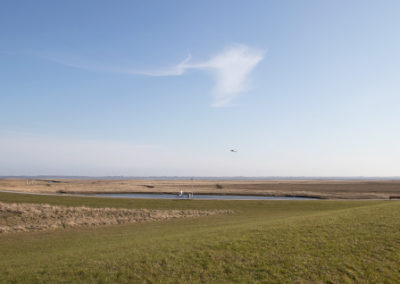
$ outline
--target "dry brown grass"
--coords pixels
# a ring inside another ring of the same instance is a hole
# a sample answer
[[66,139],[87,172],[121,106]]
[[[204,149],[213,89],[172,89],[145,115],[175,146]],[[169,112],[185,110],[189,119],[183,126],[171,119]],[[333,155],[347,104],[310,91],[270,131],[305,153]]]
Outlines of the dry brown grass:
[[160,210],[138,209],[93,208],[81,207],[74,207],[54,206],[46,204],[8,203],[4,203],[0,202],[0,233],[20,232],[52,229],[81,226],[93,226],[108,225],[150,221],[155,221],[175,218],[196,217],[230,213],[233,211],[227,210]]
[[[256,180],[252,181],[226,180],[194,180],[193,185],[195,194],[229,194],[279,196],[307,196],[324,198],[365,199],[387,199],[391,196],[400,196],[400,180],[387,181],[345,180]],[[38,193],[153,193],[176,193],[181,189],[185,191],[192,191],[192,182],[189,180],[89,180],[77,179],[37,180],[15,179],[0,179],[0,190],[5,190]]]

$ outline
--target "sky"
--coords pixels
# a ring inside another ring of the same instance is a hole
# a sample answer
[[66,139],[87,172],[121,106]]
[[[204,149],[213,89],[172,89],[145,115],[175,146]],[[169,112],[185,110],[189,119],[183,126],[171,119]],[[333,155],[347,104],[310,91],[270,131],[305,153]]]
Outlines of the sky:
[[19,1],[5,0],[0,2],[0,175],[169,176],[400,176],[400,2],[396,0],[278,1],[267,0],[257,1],[160,1]]

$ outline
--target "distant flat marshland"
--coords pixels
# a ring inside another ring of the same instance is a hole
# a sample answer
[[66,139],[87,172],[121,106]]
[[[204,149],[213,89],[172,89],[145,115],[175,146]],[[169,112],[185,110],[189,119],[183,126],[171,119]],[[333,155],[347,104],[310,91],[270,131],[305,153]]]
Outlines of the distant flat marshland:
[[30,179],[20,178],[16,179],[4,178],[0,180],[0,190],[36,193],[93,194],[110,193],[176,193],[180,190],[197,194],[251,195],[270,196],[293,196],[310,197],[326,199],[387,199],[400,197],[400,180],[196,180],[184,179],[180,180],[138,179],[123,179],[119,180],[97,179]]

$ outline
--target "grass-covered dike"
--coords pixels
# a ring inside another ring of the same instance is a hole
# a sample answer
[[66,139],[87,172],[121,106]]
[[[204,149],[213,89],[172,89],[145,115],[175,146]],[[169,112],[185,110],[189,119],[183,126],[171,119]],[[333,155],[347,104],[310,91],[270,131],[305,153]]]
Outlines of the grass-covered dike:
[[56,283],[60,282],[119,283],[186,283],[200,282],[209,283],[234,282],[250,283],[259,282],[300,282],[380,282],[399,283],[400,276],[400,201],[241,201],[181,200],[145,200],[44,196],[0,193],[0,202],[42,203],[57,206],[81,206],[96,208],[215,210],[233,210],[234,214],[224,214],[200,217],[106,226],[93,228],[68,228],[49,231],[6,234],[0,234],[0,283]]

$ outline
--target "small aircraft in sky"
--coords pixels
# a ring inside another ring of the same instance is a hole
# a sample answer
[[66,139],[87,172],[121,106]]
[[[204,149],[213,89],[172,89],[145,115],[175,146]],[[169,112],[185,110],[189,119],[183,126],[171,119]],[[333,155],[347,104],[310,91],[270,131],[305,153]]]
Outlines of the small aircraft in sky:
[[230,152],[231,152],[235,153],[239,151],[235,149],[231,149]]

